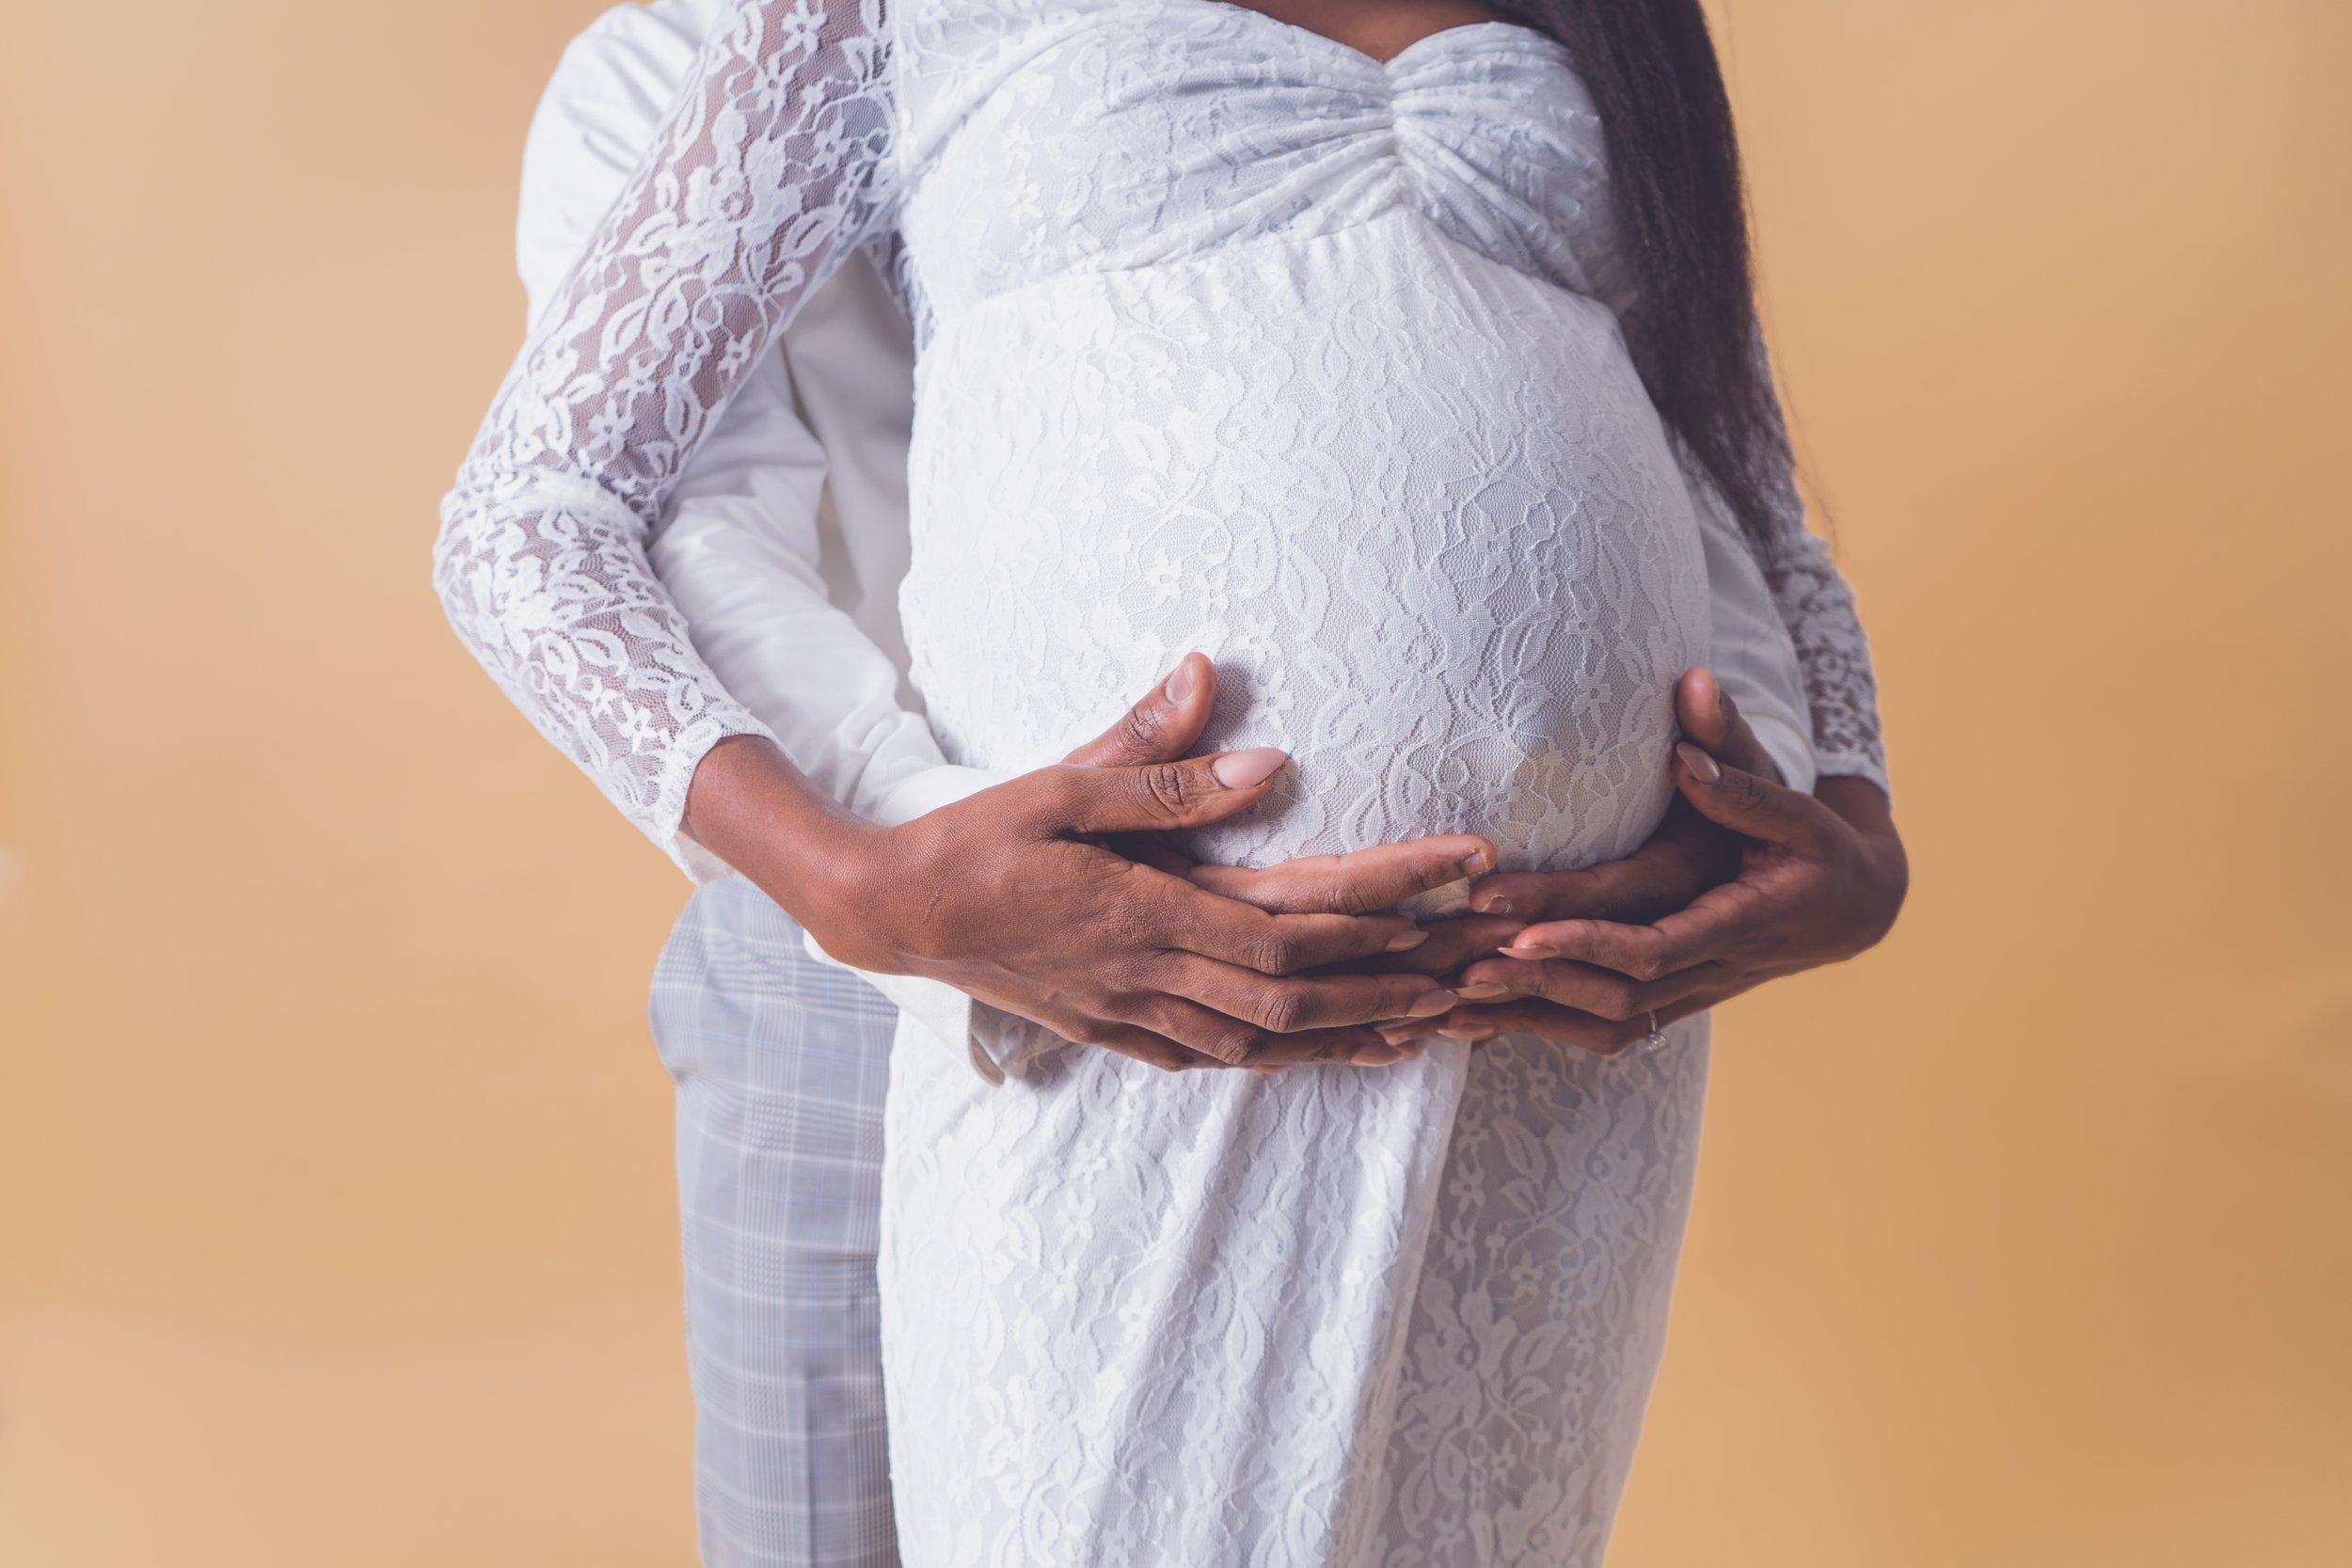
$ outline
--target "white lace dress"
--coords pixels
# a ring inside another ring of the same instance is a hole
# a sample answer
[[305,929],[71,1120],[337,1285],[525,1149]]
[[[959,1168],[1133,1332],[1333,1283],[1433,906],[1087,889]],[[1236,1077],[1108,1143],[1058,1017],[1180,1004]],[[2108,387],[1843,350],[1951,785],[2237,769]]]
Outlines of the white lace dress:
[[[1505,23],[1452,28],[1388,61],[1216,0],[742,5],[719,31],[654,163],[621,200],[506,384],[446,511],[438,576],[459,629],[545,730],[695,868],[677,826],[691,767],[719,736],[760,729],[699,664],[642,547],[682,464],[799,298],[852,247],[895,223],[919,313],[911,566],[901,603],[917,686],[950,760],[995,769],[1051,761],[1192,646],[1220,660],[1219,743],[1279,743],[1295,759],[1279,802],[1200,839],[1204,854],[1255,863],[1459,828],[1489,832],[1518,866],[1568,866],[1630,851],[1663,812],[1674,674],[1707,656],[1707,593],[1692,507],[1716,503],[1681,473],[1616,335],[1630,291],[1611,238],[1598,127],[1563,50]],[[884,1180],[884,1352],[901,1545],[908,1565],[1581,1563],[1601,1552],[1656,1360],[1688,1196],[1706,1058],[1702,1018],[1661,1054],[1607,1062],[1521,1040],[1439,1049],[1403,1068],[1167,1076],[984,1011],[978,1025],[1010,1077],[992,1089],[953,1052],[895,1053]],[[1867,663],[1844,590],[1804,533],[1791,495],[1764,564],[1807,667],[1824,771],[1879,773]]]

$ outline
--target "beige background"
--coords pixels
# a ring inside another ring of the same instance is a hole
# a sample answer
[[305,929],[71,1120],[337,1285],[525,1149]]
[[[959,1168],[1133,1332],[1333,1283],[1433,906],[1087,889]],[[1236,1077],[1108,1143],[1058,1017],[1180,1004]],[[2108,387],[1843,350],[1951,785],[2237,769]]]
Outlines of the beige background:
[[[434,506],[520,332],[508,235],[519,136],[545,71],[596,0],[7,2],[0,87],[5,153],[0,705],[0,1562],[30,1568],[690,1563],[692,1521],[664,1087],[642,1027],[644,981],[683,885],[500,699],[445,631],[426,580]],[[1728,29],[1783,371],[1880,651],[1917,886],[1900,931],[1880,953],[1729,1008],[1676,1336],[1622,1528],[1619,1565],[2106,1564],[2312,1568],[2352,1560],[2352,796],[2342,641],[2352,532],[2343,496],[2352,340],[2352,9],[2334,0],[1996,0],[1965,6],[1739,0]]]

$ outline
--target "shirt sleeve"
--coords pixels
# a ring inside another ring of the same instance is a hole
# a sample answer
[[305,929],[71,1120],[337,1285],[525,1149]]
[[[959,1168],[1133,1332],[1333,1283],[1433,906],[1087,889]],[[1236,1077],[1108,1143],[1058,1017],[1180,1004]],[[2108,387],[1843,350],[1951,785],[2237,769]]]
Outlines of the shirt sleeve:
[[444,505],[435,553],[435,583],[457,634],[543,734],[571,755],[623,811],[698,879],[726,871],[681,830],[687,786],[702,755],[726,736],[774,732],[730,692],[694,647],[685,614],[651,567],[646,540],[738,394],[776,358],[769,350],[801,301],[887,221],[891,196],[889,61],[882,0],[736,0],[714,28],[642,161],[604,214],[564,282],[547,297]]

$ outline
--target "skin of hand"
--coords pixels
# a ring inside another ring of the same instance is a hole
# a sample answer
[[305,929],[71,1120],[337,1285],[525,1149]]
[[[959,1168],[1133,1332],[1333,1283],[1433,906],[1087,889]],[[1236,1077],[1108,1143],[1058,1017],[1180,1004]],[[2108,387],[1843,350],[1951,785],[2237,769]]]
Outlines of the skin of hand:
[[[1907,859],[1884,792],[1864,779],[1824,779],[1813,797],[1789,789],[1709,670],[1687,671],[1677,689],[1677,716],[1685,734],[1672,765],[1679,798],[1658,835],[1629,858],[1571,873],[1503,873],[1480,879],[1470,892],[1472,908],[1522,927],[1493,955],[1467,964],[1451,983],[1467,1003],[1443,1018],[1409,1021],[1381,1031],[1400,1042],[1434,1034],[1477,1041],[1500,1033],[1524,1033],[1611,1054],[1660,1026],[1719,1004],[1771,979],[1851,958],[1873,945],[1890,930],[1908,891]],[[1457,933],[1438,923],[1426,942],[1393,963],[1444,976],[1446,960],[1496,929],[1490,925]]]
[[687,831],[798,918],[828,954],[863,970],[932,977],[1073,1040],[1102,1046],[1171,1070],[1217,1065],[1274,1068],[1314,1061],[1378,1065],[1412,1054],[1413,1046],[1386,1040],[1368,1024],[1446,1013],[1456,997],[1420,974],[1307,973],[1418,945],[1425,939],[1406,918],[1380,911],[1415,894],[1492,869],[1495,846],[1475,835],[1448,835],[1248,873],[1256,902],[1221,895],[1112,848],[1131,836],[1208,824],[1257,804],[1287,757],[1263,748],[1179,760],[1205,727],[1215,689],[1214,666],[1195,653],[1111,730],[1061,765],[1039,769],[892,829],[855,816],[808,783],[771,741],[737,736],[716,745],[698,767],[687,800]]

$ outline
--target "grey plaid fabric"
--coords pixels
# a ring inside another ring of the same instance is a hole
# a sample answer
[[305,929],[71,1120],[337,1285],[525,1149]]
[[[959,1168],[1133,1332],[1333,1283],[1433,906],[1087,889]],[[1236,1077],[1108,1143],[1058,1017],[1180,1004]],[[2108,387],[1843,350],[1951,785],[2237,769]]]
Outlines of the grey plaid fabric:
[[898,1568],[888,1483],[875,1274],[883,1098],[895,1008],[864,981],[810,958],[791,917],[747,882],[733,878],[700,888],[678,921],[658,964],[649,1008],[655,1038],[675,1083],[689,1357],[696,1408],[696,1487],[702,1555],[707,1568]]

